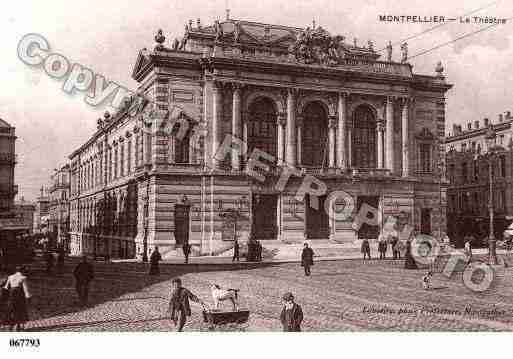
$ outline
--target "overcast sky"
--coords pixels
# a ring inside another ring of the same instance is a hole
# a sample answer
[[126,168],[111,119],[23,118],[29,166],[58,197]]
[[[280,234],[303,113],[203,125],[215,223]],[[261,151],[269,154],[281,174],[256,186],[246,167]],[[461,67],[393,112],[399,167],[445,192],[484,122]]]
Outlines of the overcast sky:
[[[169,44],[172,38],[183,35],[184,24],[190,19],[200,18],[203,24],[210,24],[217,18],[224,18],[226,6],[230,8],[232,18],[303,27],[311,25],[313,19],[333,34],[342,34],[351,41],[356,37],[360,45],[372,39],[377,50],[383,48],[389,40],[396,42],[427,29],[435,24],[379,23],[379,14],[457,17],[483,7],[487,7],[473,15],[506,18],[513,17],[513,1],[473,0],[458,1],[440,0],[419,1],[407,0],[370,0],[346,1],[319,0],[315,1],[237,0],[202,1],[198,0],[148,0],[135,2],[124,0],[55,1],[17,0],[4,3],[0,15],[0,31],[2,38],[0,48],[0,76],[2,83],[0,90],[0,117],[16,127],[17,140],[16,144],[19,162],[16,168],[16,181],[20,187],[20,194],[31,200],[35,198],[41,185],[47,185],[53,169],[65,163],[67,156],[94,132],[96,120],[107,108],[93,108],[85,104],[83,94],[67,95],[62,91],[62,81],[51,80],[41,68],[31,68],[19,60],[16,53],[18,42],[26,33],[39,33],[47,39],[52,49],[106,77],[135,90],[138,84],[129,77],[139,49],[154,46],[153,36],[158,28],[162,28]],[[410,60],[416,73],[434,74],[435,62],[442,60],[448,81],[456,85],[447,95],[447,128],[451,128],[453,123],[464,123],[486,117],[496,119],[498,113],[512,108],[510,85],[513,79],[513,21],[501,25]],[[453,22],[408,41],[410,56],[486,26]],[[398,60],[400,55],[399,48],[394,47],[394,57]]]

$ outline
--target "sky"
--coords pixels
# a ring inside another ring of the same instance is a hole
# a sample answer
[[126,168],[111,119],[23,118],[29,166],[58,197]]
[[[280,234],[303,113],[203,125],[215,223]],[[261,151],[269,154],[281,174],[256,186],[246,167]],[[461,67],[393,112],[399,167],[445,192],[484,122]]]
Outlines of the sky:
[[[408,41],[409,57],[447,42],[451,44],[410,59],[416,73],[433,74],[436,63],[442,61],[447,81],[455,85],[447,94],[447,130],[451,129],[453,123],[463,124],[486,117],[496,120],[499,113],[512,109],[510,85],[513,81],[513,20],[457,41],[458,37],[485,28],[488,24],[449,22],[429,32],[434,23],[385,23],[379,21],[379,15],[443,16],[453,18],[481,9],[470,16],[513,18],[513,1],[473,0],[434,0],[424,1],[402,0],[360,0],[356,1],[332,0],[299,1],[253,0],[147,0],[143,1],[109,0],[70,1],[66,0],[17,0],[4,3],[0,15],[0,80],[0,117],[16,127],[18,163],[15,172],[15,180],[19,187],[19,196],[29,200],[35,200],[42,185],[48,185],[53,170],[66,163],[69,154],[88,139],[95,130],[97,119],[108,107],[92,107],[84,102],[85,94],[80,92],[68,96],[62,89],[63,81],[50,78],[43,69],[28,66],[17,57],[17,46],[22,37],[29,33],[38,33],[48,40],[51,50],[63,55],[73,63],[79,63],[130,89],[137,89],[137,83],[130,77],[139,49],[154,47],[154,34],[160,27],[166,37],[166,44],[170,46],[172,39],[182,36],[185,23],[200,17],[202,24],[211,24],[216,19],[225,19],[225,9],[230,8],[230,18],[301,27],[311,26],[313,20],[331,33],[344,35],[350,42],[355,37],[360,45],[372,40],[377,50],[384,48],[388,42],[397,43],[408,37],[424,32]],[[400,52],[398,44],[394,49],[394,59],[399,60]]]

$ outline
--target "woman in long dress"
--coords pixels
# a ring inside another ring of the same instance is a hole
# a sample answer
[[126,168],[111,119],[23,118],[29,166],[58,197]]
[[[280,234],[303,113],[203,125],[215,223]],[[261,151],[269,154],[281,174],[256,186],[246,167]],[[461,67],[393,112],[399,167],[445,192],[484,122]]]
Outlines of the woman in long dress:
[[28,300],[31,296],[28,285],[27,277],[24,275],[25,271],[24,267],[18,267],[15,273],[8,277],[4,287],[8,292],[8,299],[6,311],[6,323],[11,331],[14,327],[16,331],[23,330],[25,323],[29,320],[28,313]]

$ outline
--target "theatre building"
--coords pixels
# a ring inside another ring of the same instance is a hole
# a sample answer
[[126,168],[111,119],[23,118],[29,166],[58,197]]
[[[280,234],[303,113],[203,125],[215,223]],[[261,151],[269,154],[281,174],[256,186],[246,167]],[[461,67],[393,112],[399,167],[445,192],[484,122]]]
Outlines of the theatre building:
[[[75,253],[107,253],[111,256],[133,257],[158,246],[165,256],[179,255],[184,242],[191,243],[193,254],[218,254],[229,248],[235,236],[244,243],[249,237],[262,241],[263,248],[310,241],[314,247],[342,243],[358,245],[361,238],[376,238],[383,223],[391,215],[425,233],[445,231],[445,184],[440,185],[440,175],[437,163],[445,126],[445,94],[452,86],[445,81],[442,65],[438,64],[433,75],[416,75],[407,61],[407,48],[402,46],[397,61],[393,61],[393,48],[388,46],[383,60],[370,41],[364,46],[329,33],[320,26],[307,29],[228,19],[206,26],[199,21],[186,23],[184,37],[169,41],[160,30],[155,37],[155,47],[139,51],[132,73],[145,100],[132,96],[118,112],[98,120],[98,130],[87,142],[71,154],[71,244]],[[374,222],[355,228],[353,224],[357,212],[364,203],[376,209]],[[349,197],[326,202],[333,191],[344,191]],[[255,152],[268,169],[248,160]],[[316,190],[300,191],[314,177]],[[291,168],[294,174],[283,181],[283,167]],[[224,151],[227,139],[235,143],[231,151]],[[328,215],[345,210],[352,209],[347,216]]]

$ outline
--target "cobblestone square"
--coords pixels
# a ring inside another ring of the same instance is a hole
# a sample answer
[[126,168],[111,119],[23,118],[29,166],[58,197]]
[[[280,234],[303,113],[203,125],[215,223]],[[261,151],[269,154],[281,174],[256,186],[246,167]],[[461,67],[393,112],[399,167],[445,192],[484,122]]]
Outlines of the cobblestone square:
[[[421,279],[426,270],[404,270],[402,261],[377,261],[345,260],[318,262],[312,267],[312,277],[305,277],[299,263],[269,264],[226,263],[212,264],[163,264],[160,276],[148,276],[146,264],[138,263],[95,263],[96,276],[91,288],[91,303],[86,309],[79,306],[71,274],[74,263],[66,263],[65,274],[48,277],[39,265],[33,265],[30,274],[31,286],[34,297],[28,329],[32,331],[173,331],[174,327],[167,312],[172,278],[180,276],[185,286],[207,303],[212,304],[209,286],[214,283],[231,288],[240,288],[241,307],[248,307],[251,313],[248,323],[215,328],[215,330],[238,331],[280,331],[279,315],[281,308],[280,298],[285,291],[292,291],[304,312],[303,331],[310,331],[497,331],[512,330],[513,292],[510,269],[504,267],[491,290],[481,293],[472,292],[463,285],[460,271],[449,278],[435,272],[432,291],[422,290]],[[186,331],[209,331],[201,316],[201,307],[193,305],[193,313],[185,328]]]

